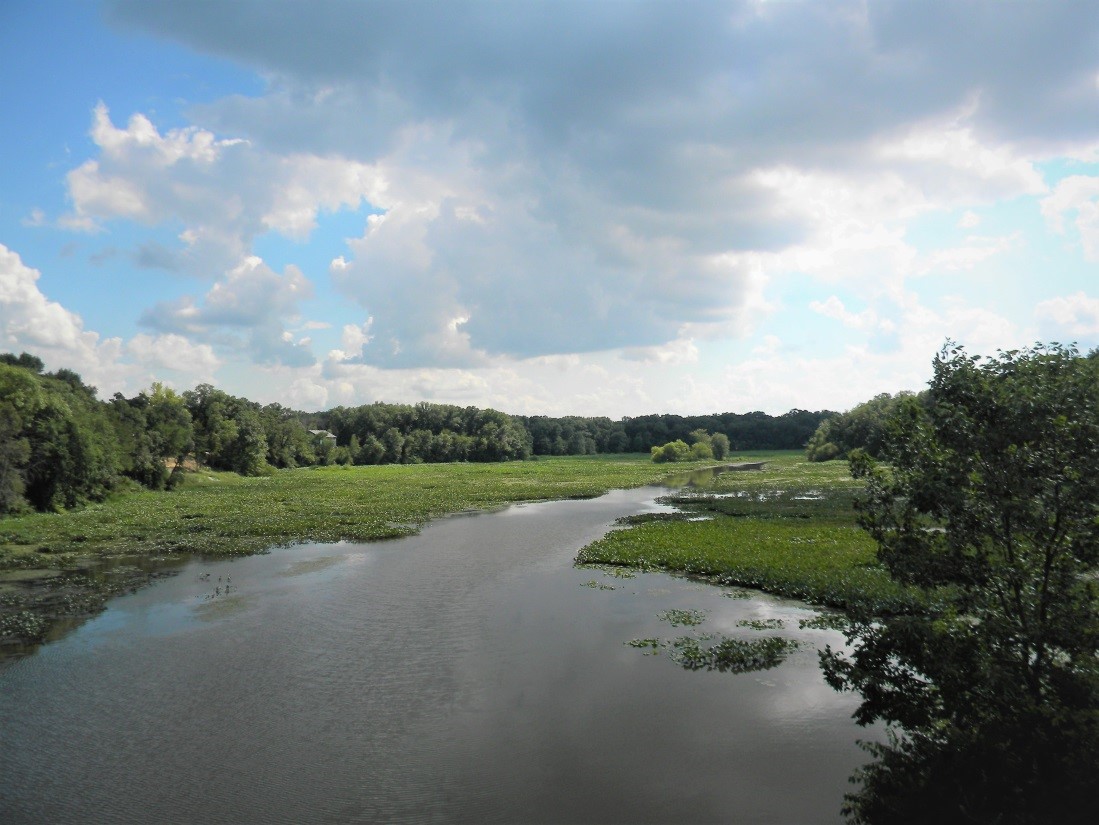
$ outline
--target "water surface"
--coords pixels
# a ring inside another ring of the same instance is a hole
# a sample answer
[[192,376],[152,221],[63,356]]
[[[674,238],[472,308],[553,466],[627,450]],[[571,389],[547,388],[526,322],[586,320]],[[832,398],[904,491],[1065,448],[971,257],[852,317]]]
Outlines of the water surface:
[[[854,741],[865,734],[849,720],[856,699],[832,692],[818,674],[816,646],[843,642],[833,631],[798,631],[797,620],[814,614],[795,603],[770,598],[730,599],[720,589],[658,573],[622,580],[571,565],[578,548],[606,533],[615,517],[655,509],[653,488],[615,492],[598,499],[518,505],[495,513],[442,519],[411,538],[372,544],[305,545],[232,561],[190,561],[177,576],[113,601],[107,611],[64,638],[0,670],[0,822],[21,822],[836,822],[847,776],[864,760]],[[702,630],[751,638],[739,620],[775,618],[805,644],[777,669],[745,675],[684,671],[664,656],[646,656],[625,641]],[[670,608],[708,611],[700,628],[672,628],[657,616]]]

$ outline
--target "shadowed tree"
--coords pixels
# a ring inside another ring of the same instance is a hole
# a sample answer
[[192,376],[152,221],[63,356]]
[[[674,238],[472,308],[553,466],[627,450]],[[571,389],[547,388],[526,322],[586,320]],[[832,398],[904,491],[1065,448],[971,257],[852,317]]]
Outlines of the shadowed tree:
[[1097,821],[1096,778],[1099,774],[1099,590],[1096,579],[1099,543],[1099,361],[1080,358],[1073,349],[1052,345],[980,359],[950,346],[937,355],[927,399],[903,398],[888,423],[881,451],[888,467],[859,452],[852,457],[852,472],[867,484],[858,504],[861,523],[877,541],[879,557],[894,578],[925,593],[925,606],[896,616],[858,616],[849,630],[850,656],[828,650],[821,656],[826,678],[835,688],[859,691],[864,699],[855,716],[860,725],[880,720],[894,727],[889,743],[867,747],[878,759],[861,771],[862,790],[848,797],[847,814],[859,823],[972,822],[1020,823]]

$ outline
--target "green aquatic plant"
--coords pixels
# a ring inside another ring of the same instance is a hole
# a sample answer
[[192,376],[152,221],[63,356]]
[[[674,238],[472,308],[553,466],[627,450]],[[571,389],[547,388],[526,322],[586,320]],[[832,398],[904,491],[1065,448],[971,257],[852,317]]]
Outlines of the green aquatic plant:
[[593,589],[606,590],[615,590],[615,586],[593,580],[582,583],[580,586]]
[[635,572],[627,568],[618,566],[597,564],[577,564],[576,567],[580,569],[593,570],[600,572],[608,576],[619,579],[631,579],[636,577]]
[[666,644],[657,638],[637,638],[624,643],[629,646],[645,650],[644,655],[657,655]]
[[827,630],[834,630],[842,632],[846,630],[850,623],[850,619],[842,613],[824,612],[810,619],[805,619],[799,620],[799,628],[804,629]]
[[682,636],[672,641],[668,647],[672,659],[684,669],[744,673],[770,669],[782,663],[788,654],[800,646],[795,640],[777,636],[746,640],[722,636],[715,644],[705,644],[709,639],[700,637]]
[[706,620],[707,611],[702,610],[684,609],[669,609],[657,614],[660,620],[667,622],[673,626],[696,626],[701,624]]
[[785,626],[783,620],[771,618],[773,619],[751,619],[738,621],[736,626],[757,630],[768,630],[783,629]]
[[734,589],[722,591],[721,595],[725,598],[736,599],[741,600],[753,598],[756,595],[750,590],[742,588],[734,588]]

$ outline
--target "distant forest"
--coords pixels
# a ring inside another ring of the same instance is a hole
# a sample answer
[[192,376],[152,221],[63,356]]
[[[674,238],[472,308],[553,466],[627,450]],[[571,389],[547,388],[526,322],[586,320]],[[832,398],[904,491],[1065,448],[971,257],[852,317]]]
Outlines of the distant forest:
[[831,412],[793,410],[777,417],[758,412],[696,416],[652,415],[628,418],[515,416],[494,410],[419,402],[413,405],[377,403],[308,414],[275,404],[264,405],[230,395],[206,383],[180,394],[158,383],[129,399],[118,393],[106,402],[71,369],[47,373],[39,357],[0,353],[0,513],[70,508],[101,499],[127,482],[153,489],[172,488],[186,467],[198,465],[255,476],[289,468],[317,465],[526,460],[536,456],[636,452],[648,453],[652,446],[686,438],[696,429],[727,436],[732,450],[801,449]]

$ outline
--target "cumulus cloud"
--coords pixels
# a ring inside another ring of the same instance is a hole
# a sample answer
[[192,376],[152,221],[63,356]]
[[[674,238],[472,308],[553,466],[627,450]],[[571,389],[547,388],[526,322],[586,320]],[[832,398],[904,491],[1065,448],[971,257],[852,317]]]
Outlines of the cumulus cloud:
[[[329,269],[332,282],[374,320],[370,340],[345,350],[346,357],[385,367],[473,367],[493,358],[663,347],[690,334],[743,336],[751,332],[765,282],[794,270],[830,281],[863,281],[897,296],[920,267],[968,268],[998,250],[978,243],[923,259],[905,240],[906,223],[921,215],[1045,191],[1034,157],[1095,144],[1094,128],[1080,112],[1095,103],[1095,60],[1084,21],[1099,18],[1088,5],[1039,12],[1028,5],[836,3],[693,3],[688,14],[659,3],[523,4],[502,15],[495,3],[316,4],[268,14],[263,3],[244,1],[213,6],[164,6],[122,1],[110,4],[115,21],[255,66],[269,81],[265,94],[230,96],[192,109],[207,127],[248,141],[226,141],[201,130],[160,135],[141,119],[122,130],[96,126],[103,159],[73,180],[75,219],[97,220],[103,211],[143,218],[151,209],[148,190],[107,160],[151,146],[174,166],[211,164],[236,190],[214,189],[224,205],[205,221],[188,218],[184,202],[170,207],[188,225],[188,244],[218,235],[238,259],[261,228],[300,238],[310,232],[320,211],[367,201],[380,211]],[[77,185],[101,177],[105,205]],[[260,174],[278,186],[256,192],[252,180]],[[1044,118],[1017,116],[1033,105]]]
[[0,333],[5,347],[9,349],[25,345],[40,350],[69,354],[82,364],[94,359],[97,348],[101,346],[98,334],[85,330],[81,318],[55,301],[51,301],[38,289],[39,272],[25,265],[17,253],[0,243]]
[[297,319],[300,303],[313,295],[313,285],[296,266],[288,265],[282,274],[276,273],[257,256],[248,256],[226,274],[198,301],[191,295],[157,304],[142,315],[140,323],[162,333],[182,335],[214,345],[248,353],[259,363],[281,363],[297,366],[306,366],[314,362],[307,338],[296,343],[284,324]]
[[179,247],[172,249],[145,243],[131,254],[141,266],[186,270],[206,278],[227,268],[250,253],[254,239],[270,230],[295,239],[304,239],[315,227],[319,212],[358,207],[385,187],[368,165],[340,158],[309,155],[273,155],[240,138],[217,138],[212,132],[195,126],[161,133],[144,114],[132,114],[124,129],[113,124],[107,106],[102,102],[95,107],[90,135],[99,153],[66,176],[72,210],[58,221],[64,228],[92,232],[101,232],[110,221],[127,220],[147,225],[183,224]]
[[[873,309],[869,308],[857,313],[849,311],[844,304],[837,296],[833,295],[824,301],[810,301],[810,308],[817,313],[841,322],[845,326],[856,329],[862,330],[879,328],[882,323]],[[884,322],[890,329],[893,325],[888,322]]]
[[1066,233],[1066,218],[1070,215],[1074,216],[1072,223],[1078,234],[1086,257],[1089,261],[1099,261],[1099,177],[1076,175],[1061,180],[1050,195],[1041,202],[1042,213],[1053,230],[1059,233]]
[[196,345],[180,335],[138,335],[126,342],[117,337],[104,338],[97,332],[86,329],[80,316],[46,297],[38,288],[39,272],[25,265],[17,253],[0,243],[0,350],[16,352],[28,351],[42,358],[49,369],[67,368],[75,370],[89,383],[98,387],[104,396],[119,391],[133,393],[147,386],[155,379],[165,380],[164,369],[173,371],[184,382],[211,379],[220,362],[208,345]]
[[145,334],[138,334],[127,342],[125,350],[134,360],[154,370],[166,369],[197,376],[200,381],[210,381],[215,371],[222,363],[209,344],[195,344],[183,336],[176,334],[167,334],[152,336]]
[[[1,334],[67,354],[65,364],[117,364],[211,375],[228,360],[258,364],[255,397],[303,406],[428,398],[534,412],[635,412],[647,409],[788,408],[815,396],[842,408],[885,388],[918,387],[941,340],[967,330],[973,349],[1017,344],[1030,331],[985,310],[915,297],[915,278],[972,269],[1022,245],[1015,236],[975,235],[929,247],[910,238],[913,223],[936,213],[962,214],[958,228],[973,230],[985,205],[1018,197],[1040,199],[1049,227],[1075,238],[1092,261],[1099,253],[1096,178],[1079,175],[1047,188],[1039,163],[1054,156],[1095,156],[1096,59],[1092,37],[1099,20],[1095,4],[702,2],[698,4],[539,2],[521,4],[405,2],[286,4],[274,15],[262,0],[217,4],[154,4],[118,0],[106,4],[112,21],[254,68],[268,84],[260,94],[216,98],[186,111],[192,125],[168,130],[141,112],[114,119],[103,102],[92,116],[93,157],[78,160],[66,178],[70,206],[57,222],[73,231],[109,234],[118,223],[160,227],[156,240],[127,245],[112,235],[98,262],[202,276],[204,285],[143,312],[145,332],[124,343],[85,330],[79,317],[32,290],[36,272],[4,260]],[[811,308],[862,341],[835,358],[799,358],[775,335],[718,383],[691,379],[686,368],[718,372],[707,360],[707,344],[766,331],[784,280],[795,275],[825,285]],[[264,234],[305,242],[338,209],[372,213],[340,248],[310,251],[309,260],[331,260],[328,272],[287,264],[278,273],[255,254]],[[302,304],[331,285],[352,309],[317,339],[333,349],[318,363]],[[1039,304],[1036,321],[1086,330],[1094,324],[1091,299],[1081,294]],[[35,210],[26,225],[43,226],[46,214]]]

